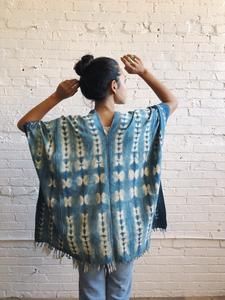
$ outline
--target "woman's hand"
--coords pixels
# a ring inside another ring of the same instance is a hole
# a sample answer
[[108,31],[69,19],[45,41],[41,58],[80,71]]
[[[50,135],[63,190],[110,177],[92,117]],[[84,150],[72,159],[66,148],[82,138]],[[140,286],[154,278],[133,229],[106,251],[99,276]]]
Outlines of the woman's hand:
[[60,83],[57,88],[55,92],[52,94],[46,99],[37,105],[33,108],[18,121],[17,126],[20,130],[24,131],[24,124],[31,121],[37,121],[42,119],[45,114],[62,100],[69,97],[74,95],[77,91],[79,86],[79,82],[76,78],[71,80],[66,80]]
[[130,74],[134,74],[141,75],[145,72],[146,69],[143,64],[140,58],[135,55],[128,54],[121,57],[121,61],[124,63],[125,67],[124,69]]
[[67,98],[72,96],[78,91],[79,85],[79,80],[75,79],[70,79],[72,80],[66,80],[60,83],[57,88],[55,92],[55,94],[59,100],[60,101]]

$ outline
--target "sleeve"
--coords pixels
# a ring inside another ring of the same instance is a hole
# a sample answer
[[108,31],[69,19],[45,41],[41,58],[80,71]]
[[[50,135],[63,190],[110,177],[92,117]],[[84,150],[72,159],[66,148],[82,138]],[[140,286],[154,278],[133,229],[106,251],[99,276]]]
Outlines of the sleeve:
[[[170,108],[168,104],[162,102],[162,103],[155,105],[149,106],[144,110],[145,112],[145,123],[149,123],[151,130],[152,136],[154,136],[158,132],[160,135],[162,139],[164,136],[167,123],[170,113]],[[147,116],[147,120],[146,118]]]
[[153,107],[157,107],[159,109],[160,117],[163,118],[164,123],[166,124],[168,120],[170,113],[170,109],[169,105],[163,102],[162,103],[155,105],[151,106]]
[[26,135],[29,147],[33,162],[39,177],[43,176],[45,171],[48,166],[48,162],[51,149],[54,148],[54,142],[56,138],[56,131],[60,121],[61,117],[48,121],[44,121],[40,120],[36,121],[30,121],[24,124],[24,131]]

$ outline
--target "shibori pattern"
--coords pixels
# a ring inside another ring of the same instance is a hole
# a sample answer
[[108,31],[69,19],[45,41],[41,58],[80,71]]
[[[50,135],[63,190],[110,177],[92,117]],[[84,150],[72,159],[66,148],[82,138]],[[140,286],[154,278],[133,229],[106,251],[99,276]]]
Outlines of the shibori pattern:
[[123,113],[115,111],[111,126],[107,129],[102,125],[100,117],[95,109],[91,110],[86,116],[74,115],[62,116],[50,121],[30,121],[24,126],[31,154],[40,182],[35,221],[35,246],[44,246],[43,248],[48,255],[54,249],[55,257],[61,259],[65,255],[73,260],[73,267],[83,266],[84,271],[104,267],[109,273],[116,269],[116,263],[123,262],[129,262],[141,256],[149,249],[153,219],[156,211],[160,182],[163,140],[167,121],[169,114],[169,106],[163,102],[149,107]]

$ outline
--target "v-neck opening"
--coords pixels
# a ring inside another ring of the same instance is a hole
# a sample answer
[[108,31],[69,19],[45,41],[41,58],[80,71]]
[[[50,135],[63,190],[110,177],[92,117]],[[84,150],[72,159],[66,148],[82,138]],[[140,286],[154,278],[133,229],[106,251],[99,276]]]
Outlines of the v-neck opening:
[[102,123],[101,119],[98,113],[95,109],[93,109],[88,113],[92,113],[96,121],[96,124],[98,128],[105,137],[108,137],[112,135],[115,131],[119,124],[120,116],[120,112],[116,111],[114,113],[112,121],[111,126],[105,126],[106,127],[108,127],[108,133],[106,133],[105,134],[104,125]]

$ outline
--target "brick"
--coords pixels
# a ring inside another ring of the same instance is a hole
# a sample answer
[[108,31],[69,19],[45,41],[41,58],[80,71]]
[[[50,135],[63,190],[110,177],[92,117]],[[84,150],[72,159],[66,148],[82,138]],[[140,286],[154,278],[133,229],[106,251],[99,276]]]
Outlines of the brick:
[[221,24],[217,25],[216,26],[216,32],[219,34],[224,34],[225,32],[225,25]]
[[[136,1],[113,1],[64,0],[54,1],[29,0],[16,1],[0,1],[2,16],[0,23],[1,120],[0,181],[1,208],[0,219],[0,297],[51,298],[78,298],[78,272],[73,270],[71,260],[64,258],[62,263],[42,253],[41,248],[35,251],[33,245],[35,208],[38,195],[38,178],[33,165],[24,133],[16,129],[16,120],[33,106],[53,92],[60,80],[75,76],[72,68],[75,60],[91,50],[95,56],[106,55],[113,57],[123,65],[119,60],[120,56],[127,53],[135,53],[141,57],[146,67],[174,93],[180,104],[175,113],[169,117],[164,147],[163,174],[164,195],[167,207],[168,228],[165,233],[157,231],[152,233],[152,243],[150,251],[135,261],[134,283],[132,296],[175,297],[224,295],[224,269],[225,265],[224,252],[224,242],[225,226],[223,213],[225,192],[224,175],[225,166],[224,149],[224,106],[225,102],[224,95],[225,66],[224,59],[224,7],[222,1],[213,0],[167,1],[146,0]],[[159,98],[147,84],[137,76],[129,74],[127,83],[128,93],[128,102],[121,109],[125,111],[160,103]],[[89,111],[78,92],[74,99],[58,106],[46,116],[45,120],[57,117],[62,111],[75,114]]]
[[84,12],[88,12],[86,11],[92,12],[99,11],[100,9],[100,3],[97,1],[75,1],[73,4],[73,10],[75,11]]

